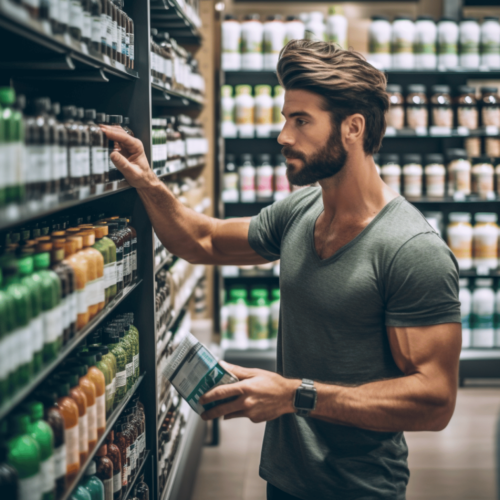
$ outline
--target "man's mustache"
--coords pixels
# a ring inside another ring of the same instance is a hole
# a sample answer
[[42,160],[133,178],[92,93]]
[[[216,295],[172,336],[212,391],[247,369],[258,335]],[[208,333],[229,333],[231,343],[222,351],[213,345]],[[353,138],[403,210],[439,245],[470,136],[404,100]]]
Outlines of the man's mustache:
[[288,146],[284,146],[281,151],[281,154],[287,158],[288,159],[300,159],[305,162],[305,157],[303,153],[296,151],[295,152],[292,148]]

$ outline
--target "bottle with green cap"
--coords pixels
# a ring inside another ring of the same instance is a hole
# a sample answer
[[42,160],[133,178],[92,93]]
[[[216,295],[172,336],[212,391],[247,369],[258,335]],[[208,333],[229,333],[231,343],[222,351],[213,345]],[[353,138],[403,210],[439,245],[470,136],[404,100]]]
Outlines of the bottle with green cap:
[[92,498],[90,492],[82,485],[78,485],[76,489],[74,491],[69,498],[71,499],[69,500],[92,500]]
[[3,274],[0,266],[0,405],[8,398],[9,392],[9,375],[12,370],[12,355],[11,350],[13,343],[15,327],[15,313],[13,299],[3,288]]
[[280,306],[280,288],[273,288],[271,291],[270,316],[270,333],[269,337],[271,341],[275,343],[277,338],[279,326]]
[[44,319],[42,312],[43,290],[40,281],[33,278],[34,264],[33,257],[35,248],[31,245],[25,245],[19,249],[20,257],[18,261],[21,282],[27,287],[30,293],[32,315],[30,323],[31,336],[31,340],[33,344],[33,355],[34,373],[37,373],[42,368],[43,362],[44,330]]
[[268,299],[268,292],[267,288],[260,288],[252,288],[250,293],[251,299],[249,310],[249,337],[251,345],[256,348],[268,348],[270,309]]
[[62,346],[63,338],[63,330],[64,324],[61,297],[62,299],[62,290],[60,280],[57,274],[53,271],[49,269],[50,265],[50,252],[39,252],[34,257],[34,265],[35,269],[34,278],[39,278],[44,291],[43,296],[44,326],[44,345],[43,352],[44,362],[51,361],[56,357]]
[[32,312],[30,294],[28,287],[20,282],[19,270],[25,263],[16,261],[14,258],[10,258],[4,262],[3,269],[3,274],[7,293],[11,296],[13,300],[16,322],[16,326],[13,336],[10,354],[14,369],[11,373],[10,382],[11,391],[15,391],[18,387],[27,383],[33,375],[33,346],[31,340],[30,322],[32,317]]
[[243,287],[232,287],[229,292],[229,296],[230,302],[229,307],[228,328],[231,339],[235,347],[244,348],[248,345],[248,317],[247,290]]
[[119,335],[114,328],[106,328],[105,332],[107,347],[116,359],[117,364],[116,381],[114,401],[114,408],[116,408],[126,395],[127,389],[126,367],[127,363],[127,354],[120,343]]
[[55,496],[55,473],[53,452],[54,448],[54,436],[51,426],[43,420],[44,408],[42,403],[37,401],[33,401],[24,406],[30,417],[31,423],[28,429],[30,436],[36,441],[39,446],[40,452],[40,469],[42,480],[42,491],[43,493],[42,500],[54,500]]
[[19,499],[26,500],[42,500],[42,480],[40,466],[40,448],[37,442],[31,437],[29,429],[30,425],[30,419],[29,415],[23,414],[13,414],[9,421],[9,434],[13,436],[8,442],[8,452],[7,463],[17,471],[19,479]]
[[91,497],[91,500],[104,500],[104,485],[102,481],[96,476],[96,463],[93,459],[87,468],[83,479],[80,485],[85,488],[89,493]]

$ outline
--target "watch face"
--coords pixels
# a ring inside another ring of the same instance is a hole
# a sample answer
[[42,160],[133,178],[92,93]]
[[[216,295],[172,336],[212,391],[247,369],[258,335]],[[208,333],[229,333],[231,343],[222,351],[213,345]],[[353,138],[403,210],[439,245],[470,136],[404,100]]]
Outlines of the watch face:
[[316,396],[316,390],[312,388],[310,389],[300,387],[296,390],[295,403],[295,408],[300,409],[308,410],[312,410],[315,408]]

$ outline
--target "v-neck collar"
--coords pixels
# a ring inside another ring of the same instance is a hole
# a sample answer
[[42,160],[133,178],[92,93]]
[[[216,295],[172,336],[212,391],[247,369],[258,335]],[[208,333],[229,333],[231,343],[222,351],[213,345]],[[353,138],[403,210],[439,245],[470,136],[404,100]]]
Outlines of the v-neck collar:
[[315,227],[319,216],[323,213],[324,209],[322,198],[320,196],[318,205],[314,211],[312,228],[310,234],[310,240],[312,253],[316,262],[320,265],[326,265],[332,263],[343,255],[343,253],[353,246],[369,232],[377,223],[393,206],[398,204],[403,200],[403,196],[398,196],[385,205],[382,209],[366,227],[354,238],[349,242],[340,248],[331,256],[325,259],[321,259],[316,251],[314,237]]

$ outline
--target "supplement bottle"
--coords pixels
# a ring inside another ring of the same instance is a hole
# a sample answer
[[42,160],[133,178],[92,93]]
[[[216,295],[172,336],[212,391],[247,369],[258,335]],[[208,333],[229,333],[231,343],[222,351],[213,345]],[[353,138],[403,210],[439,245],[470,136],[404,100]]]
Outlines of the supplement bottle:
[[256,197],[255,184],[256,170],[253,164],[253,160],[252,155],[248,154],[243,154],[241,157],[241,165],[238,169],[239,178],[240,184],[240,202],[255,202]]
[[327,20],[326,21],[326,39],[328,42],[337,44],[344,49],[348,49],[347,42],[348,21],[344,14],[343,8],[338,5],[333,5],[329,7]]
[[389,109],[386,116],[387,124],[387,128],[391,127],[395,130],[401,130],[404,126],[405,117],[404,106],[404,100],[402,94],[402,89],[401,85],[388,84],[386,90],[389,95]]
[[449,162],[448,167],[448,195],[451,196],[458,194],[462,196],[470,195],[471,191],[471,166],[470,162],[467,158],[467,154],[465,150],[459,149],[449,149],[447,152],[447,157]]
[[223,202],[228,203],[233,203],[238,202],[239,198],[238,183],[239,178],[236,169],[236,160],[235,155],[226,154],[225,170],[223,176],[223,184],[222,193],[221,197]]
[[469,130],[474,130],[478,128],[478,112],[477,101],[475,95],[475,88],[464,85],[458,87],[457,106],[457,127],[463,127]]
[[290,185],[286,173],[287,172],[286,159],[283,155],[277,155],[275,161],[276,165],[274,168],[274,200],[277,201],[286,198],[290,193]]
[[324,22],[324,17],[322,12],[313,11],[309,13],[309,18],[305,26],[305,35],[306,39],[316,41],[326,41],[326,28]]
[[384,182],[392,189],[400,195],[401,177],[401,168],[399,164],[399,155],[395,154],[386,154],[382,155],[383,163],[381,169],[381,176]]
[[116,359],[117,366],[115,391],[114,400],[114,408],[116,408],[126,395],[127,383],[126,371],[127,355],[120,343],[119,334],[112,329],[107,328],[105,331],[105,341],[110,352]]
[[482,125],[485,127],[489,127],[500,128],[500,98],[498,94],[498,88],[494,87],[481,87],[481,111]]
[[115,431],[111,430],[106,438],[107,454],[106,456],[110,459],[113,465],[113,496],[114,500],[120,500],[122,493],[122,478],[121,474],[122,470],[121,461],[121,454],[119,448],[114,443],[114,432]]
[[426,91],[425,85],[417,84],[412,84],[407,87],[406,107],[407,119],[407,123],[408,127],[416,130],[417,132],[420,131],[425,134],[427,133],[428,119],[428,115]]
[[459,290],[459,296],[461,316],[462,328],[462,348],[471,348],[471,332],[470,323],[471,307],[472,297],[471,293],[469,289],[469,280],[463,278],[459,280],[460,289]]
[[107,150],[104,149],[104,135],[100,127],[95,122],[97,115],[95,109],[87,109],[85,113],[86,124],[88,128],[90,137],[90,167],[92,184],[101,184],[105,182],[104,172],[105,174],[105,166],[104,162],[107,155]]
[[496,269],[498,265],[498,238],[497,213],[475,213],[475,223],[473,231],[473,244],[474,266],[478,269]]
[[459,36],[460,52],[459,63],[462,68],[474,69],[479,67],[480,61],[479,49],[481,32],[477,19],[471,17],[469,18],[465,17],[460,21],[459,30]]
[[415,43],[414,47],[415,57],[415,68],[420,70],[435,69],[437,64],[436,48],[437,34],[437,28],[432,16],[419,15],[415,23]]
[[225,138],[236,138],[237,134],[237,129],[235,121],[235,101],[233,97],[233,87],[229,85],[223,85],[221,89],[221,113],[222,117],[221,126],[221,135]]
[[498,17],[490,16],[484,16],[482,25],[481,26],[481,38],[480,43],[481,61],[481,65],[490,69],[500,69],[500,26]]
[[268,299],[268,290],[265,288],[253,288],[250,293],[251,301],[248,308],[249,316],[249,343],[252,347],[266,349],[269,345],[268,339],[269,337],[270,309]]
[[472,165],[472,193],[477,194],[482,199],[494,199],[494,169],[489,157],[485,156],[481,156],[471,159]]
[[[108,144],[109,156],[108,154],[109,162],[109,180],[111,181],[118,180],[123,178],[123,174],[117,169],[111,159],[111,154],[115,149],[118,150],[119,146],[112,140],[108,140]],[[122,129],[121,125],[123,121],[123,117],[120,115],[109,115],[109,126],[116,127]]]
[[276,133],[280,133],[285,123],[285,119],[282,114],[282,110],[284,105],[284,89],[279,85],[274,86],[273,111],[273,123],[272,130]]
[[420,198],[422,195],[422,187],[423,183],[422,181],[423,175],[422,160],[421,155],[415,154],[408,154],[403,156],[404,165],[402,170],[403,176],[404,196],[411,198]]
[[299,17],[292,15],[286,16],[285,31],[285,36],[284,45],[290,41],[295,39],[300,40],[305,38],[305,24],[301,21]]
[[432,112],[432,126],[440,128],[451,129],[453,126],[453,112],[450,93],[450,87],[446,85],[435,85],[431,87],[432,95],[430,100]]
[[470,223],[471,219],[471,214],[462,212],[453,212],[449,214],[449,224],[447,228],[447,243],[457,260],[460,270],[467,270],[472,268],[472,252],[473,230]]
[[472,339],[472,347],[483,348],[490,348],[494,347],[495,334],[494,325],[495,299],[494,291],[492,290],[493,280],[489,279],[475,279],[475,288],[472,294],[471,319]]
[[249,85],[237,85],[236,87],[235,110],[236,108],[235,115],[236,125],[238,132],[238,136],[241,138],[253,138],[255,130],[254,121],[254,108],[255,104],[254,99],[252,96],[252,87]]
[[229,331],[234,341],[234,347],[246,348],[248,344],[248,318],[249,314],[247,302],[247,289],[240,287],[235,287],[230,289],[229,296],[230,300],[229,307]]
[[446,176],[446,170],[444,166],[444,157],[440,154],[428,154],[426,157],[426,165],[424,171],[425,175],[426,193],[427,197],[434,198],[442,198],[445,196]]
[[273,195],[273,175],[274,173],[273,168],[270,163],[271,159],[271,156],[266,154],[262,154],[258,156],[259,165],[256,170],[256,197],[258,201],[267,201],[272,199]]
[[415,65],[413,50],[415,39],[415,24],[410,16],[402,15],[396,16],[392,25],[392,69],[413,69]]
[[76,108],[76,121],[81,133],[81,146],[79,150],[81,174],[81,184],[88,187],[91,183],[91,175],[90,152],[91,143],[90,140],[90,130],[88,125],[83,122],[85,118],[85,112],[83,108]]
[[459,65],[458,52],[459,28],[454,18],[442,17],[439,22],[437,27],[438,29],[437,33],[438,47],[438,67],[441,68],[454,69]]
[[81,484],[76,487],[76,488],[69,498],[71,499],[69,500],[92,500],[92,498],[90,494],[86,488],[82,485]]
[[61,108],[58,102],[52,104],[52,114],[56,119],[55,121],[56,137],[56,148],[55,159],[56,169],[58,173],[59,184],[59,188],[61,192],[68,190],[70,185],[68,162],[68,140],[67,131],[64,123],[57,118],[61,115]]
[[254,110],[255,128],[256,136],[260,138],[266,138],[270,137],[273,126],[273,99],[271,96],[271,86],[267,85],[257,85],[255,88],[255,98],[254,102],[255,106]]
[[81,159],[82,143],[83,139],[81,133],[81,129],[75,121],[76,113],[76,108],[73,106],[65,106],[63,109],[64,125],[66,129],[68,144],[68,159],[69,181],[69,188],[77,187],[77,188],[84,185],[82,178],[83,172],[83,167],[81,163]]
[[104,486],[103,482],[96,476],[96,462],[92,460],[86,470],[83,478],[81,484],[88,492],[90,494],[91,500],[103,500],[105,495]]
[[244,20],[241,24],[241,70],[263,70],[263,65],[262,43],[263,35],[263,27],[258,14],[249,14],[244,17]]
[[109,349],[105,346],[90,346],[88,352],[96,356],[96,366],[103,374],[105,378],[105,413],[104,424],[106,424],[106,419],[112,411],[114,398],[115,387],[115,368],[116,360],[113,361],[109,356]]
[[[110,162],[109,157],[109,140],[106,134],[103,133],[103,140],[101,152],[101,157],[100,162],[102,163],[104,172],[103,173],[103,182],[105,183],[109,181],[109,166]],[[96,116],[96,120],[95,120],[98,125],[102,124],[105,125],[109,123],[108,116],[104,113],[97,113]]]
[[[89,310],[90,320],[100,311],[104,308],[105,302],[104,275],[104,259],[102,254],[97,249],[93,248],[95,241],[95,231],[91,229],[86,229],[76,234],[82,237],[83,250],[80,252],[89,256],[88,267],[89,272],[88,277],[89,282],[87,286],[87,303]],[[91,259],[93,263],[89,263]]]
[[[124,256],[124,239],[123,235],[119,230],[117,222],[106,222],[109,231],[108,238],[114,243],[116,250],[115,254],[116,256],[116,279],[114,276],[114,272],[112,277],[114,282],[116,282],[116,290],[114,296],[122,294],[124,287],[123,278]],[[111,297],[112,299],[113,295],[114,288],[112,288]]]
[[263,30],[263,69],[274,71],[276,68],[278,61],[280,52],[284,45],[285,35],[285,25],[283,22],[281,15],[272,15],[267,17],[267,21],[264,23]]
[[369,61],[373,63],[378,69],[390,69],[392,64],[391,51],[391,33],[392,29],[389,20],[386,16],[379,15],[371,16],[371,23],[369,29]]

